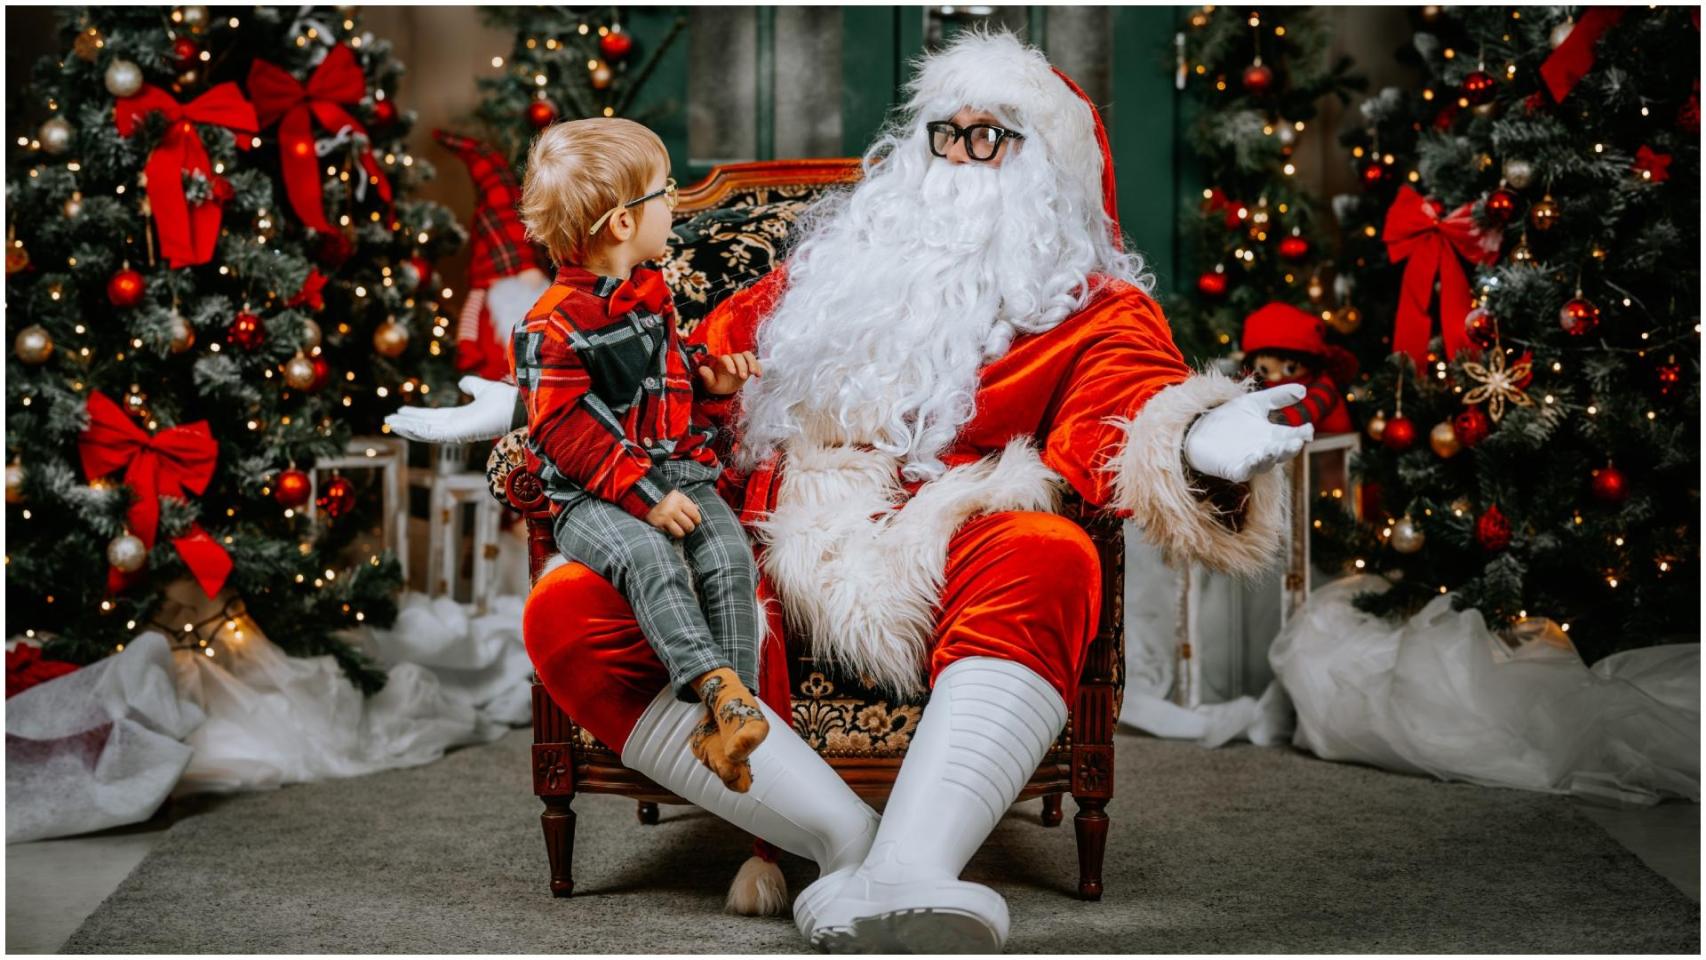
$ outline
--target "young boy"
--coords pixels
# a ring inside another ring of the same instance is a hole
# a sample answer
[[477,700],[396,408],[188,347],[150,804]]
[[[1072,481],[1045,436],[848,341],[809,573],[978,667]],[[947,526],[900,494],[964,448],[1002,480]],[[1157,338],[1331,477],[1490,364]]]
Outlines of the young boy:
[[[754,558],[738,519],[714,490],[720,467],[710,445],[714,429],[691,421],[694,394],[730,395],[761,370],[752,353],[711,358],[701,346],[688,350],[676,331],[673,302],[660,274],[642,263],[666,255],[675,196],[666,150],[655,133],[630,120],[595,118],[557,124],[540,134],[530,150],[520,210],[528,234],[545,245],[559,266],[554,283],[529,312],[510,344],[511,364],[527,415],[529,449],[551,501],[559,550],[605,577],[627,598],[682,701],[703,700],[709,716],[692,735],[692,752],[733,790],[745,792],[752,782],[746,758],[769,732],[755,697],[759,619]],[[685,546],[685,564],[671,538]]]

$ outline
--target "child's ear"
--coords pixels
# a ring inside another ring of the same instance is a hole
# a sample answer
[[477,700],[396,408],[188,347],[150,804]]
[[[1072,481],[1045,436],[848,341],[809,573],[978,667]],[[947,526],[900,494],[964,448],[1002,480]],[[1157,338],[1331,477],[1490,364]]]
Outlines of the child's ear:
[[618,210],[610,220],[607,228],[613,239],[618,243],[627,242],[633,235],[637,227],[636,221],[631,211],[624,206]]

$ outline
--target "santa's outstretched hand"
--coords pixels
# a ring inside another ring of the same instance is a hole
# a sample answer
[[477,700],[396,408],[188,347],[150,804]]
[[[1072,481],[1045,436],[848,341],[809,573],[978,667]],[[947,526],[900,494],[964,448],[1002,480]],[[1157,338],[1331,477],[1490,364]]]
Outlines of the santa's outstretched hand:
[[420,442],[451,444],[496,439],[510,431],[518,394],[517,388],[512,384],[465,375],[459,382],[460,389],[475,399],[462,406],[433,408],[405,406],[384,419],[394,434]]
[[1198,472],[1240,483],[1293,457],[1313,438],[1313,424],[1294,427],[1269,422],[1269,412],[1299,403],[1307,391],[1303,384],[1288,384],[1247,394],[1218,406],[1199,418],[1186,435],[1184,453],[1186,462]]

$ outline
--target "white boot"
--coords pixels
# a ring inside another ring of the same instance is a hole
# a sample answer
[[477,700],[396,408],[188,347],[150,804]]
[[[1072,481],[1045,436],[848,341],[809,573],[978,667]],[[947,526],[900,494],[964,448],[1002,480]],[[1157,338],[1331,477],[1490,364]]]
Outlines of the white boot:
[[692,754],[688,744],[693,728],[706,716],[703,704],[678,701],[670,689],[664,689],[641,716],[622,749],[621,762],[718,817],[782,849],[816,862],[821,878],[801,893],[794,910],[803,935],[810,937],[815,915],[813,907],[852,873],[870,849],[879,819],[875,811],[852,791],[833,769],[795,733],[790,723],[760,702],[771,731],[749,758],[753,783],[747,793],[734,792]]
[[840,889],[856,915],[850,933],[823,938],[823,946],[838,952],[999,952],[1008,934],[1009,922],[1005,901],[989,887],[958,880],[958,876],[1020,792],[1066,723],[1066,704],[1050,685],[1029,668],[996,658],[967,658],[951,665],[940,674],[911,742],[869,856]]

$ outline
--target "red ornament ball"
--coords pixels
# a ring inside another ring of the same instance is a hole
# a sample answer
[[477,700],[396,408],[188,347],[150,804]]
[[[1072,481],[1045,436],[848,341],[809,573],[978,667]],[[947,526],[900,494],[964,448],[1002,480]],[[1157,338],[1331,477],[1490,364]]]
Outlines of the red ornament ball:
[[1628,496],[1626,477],[1615,467],[1609,464],[1605,467],[1592,471],[1590,484],[1593,496],[1602,503],[1613,505],[1623,502]]
[[117,307],[131,307],[141,302],[145,291],[145,281],[141,273],[127,267],[117,272],[110,278],[107,288],[107,294],[110,302]]
[[337,519],[349,512],[355,502],[355,490],[353,484],[347,479],[341,476],[334,476],[326,483],[316,501],[319,508],[325,511],[330,518]]
[[310,479],[305,472],[293,469],[287,469],[279,473],[273,485],[273,497],[282,506],[293,509],[302,508],[308,501],[310,490]]
[[1300,261],[1309,255],[1310,249],[1309,241],[1300,236],[1293,235],[1282,238],[1278,246],[1278,252],[1281,257],[1289,261]]
[[332,372],[328,362],[320,355],[315,355],[309,359],[314,372],[313,378],[306,389],[310,392],[316,392],[322,389],[332,381]]
[[419,294],[427,292],[432,286],[432,280],[434,272],[432,262],[424,256],[413,256],[406,261],[415,269],[417,279],[413,292]]
[[1474,536],[1477,542],[1487,552],[1498,552],[1508,547],[1511,539],[1511,525],[1496,505],[1492,505],[1476,520]]
[[1567,302],[1559,311],[1559,325],[1565,332],[1574,336],[1584,336],[1590,334],[1597,328],[1600,318],[1599,308],[1587,300],[1577,297]]
[[527,107],[527,119],[530,125],[536,129],[542,129],[550,125],[556,118],[556,111],[554,105],[548,100],[533,100]]
[[1274,73],[1270,67],[1257,63],[1245,69],[1242,76],[1242,83],[1245,91],[1254,95],[1262,95],[1271,89],[1274,83]]
[[1461,89],[1462,96],[1471,106],[1475,106],[1487,103],[1495,96],[1496,81],[1492,76],[1484,71],[1476,70],[1468,75],[1463,82]]
[[351,237],[341,231],[335,230],[321,235],[315,254],[317,261],[328,273],[336,271],[348,261],[354,252],[354,243]]
[[1407,451],[1413,446],[1416,438],[1416,428],[1414,422],[1408,418],[1401,415],[1388,420],[1380,440],[1387,448],[1397,452]]
[[1466,448],[1474,447],[1487,437],[1491,428],[1491,422],[1487,415],[1477,407],[1470,407],[1455,415],[1452,422],[1459,443]]
[[175,63],[181,69],[190,66],[198,59],[200,52],[198,45],[192,40],[187,37],[179,37],[172,43],[172,55]]
[[1224,272],[1214,271],[1207,271],[1200,275],[1197,282],[1198,291],[1207,297],[1216,298],[1226,295],[1228,287],[1228,278]]
[[372,118],[375,125],[382,127],[391,125],[396,121],[398,116],[397,109],[393,101],[389,99],[381,99],[375,101],[372,112]]
[[266,343],[267,335],[264,321],[259,316],[245,311],[237,314],[228,330],[228,341],[248,351],[253,351]]
[[1485,200],[1484,207],[1487,217],[1498,224],[1508,224],[1515,216],[1517,204],[1515,195],[1508,190],[1500,188],[1489,194]]
[[608,61],[621,61],[631,53],[633,45],[633,40],[629,34],[614,29],[599,39],[599,48],[601,53]]
[[1374,186],[1380,184],[1387,176],[1386,166],[1377,160],[1371,160],[1362,167],[1360,174],[1362,180],[1366,186]]
[[1491,348],[1496,341],[1496,321],[1484,308],[1478,306],[1470,311],[1465,317],[1465,327],[1466,333],[1471,342],[1483,349]]

